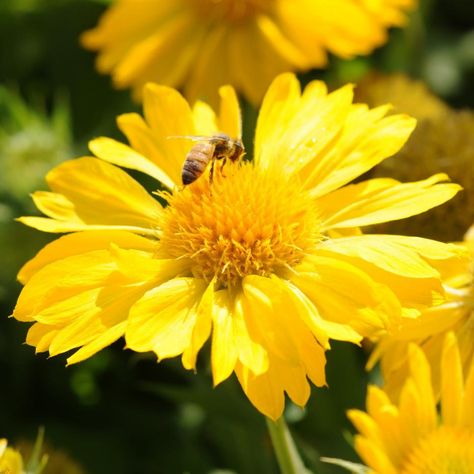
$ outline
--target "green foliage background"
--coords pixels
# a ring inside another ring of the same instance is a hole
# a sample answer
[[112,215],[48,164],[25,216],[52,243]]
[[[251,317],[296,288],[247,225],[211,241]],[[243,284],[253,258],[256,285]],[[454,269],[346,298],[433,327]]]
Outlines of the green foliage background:
[[[48,360],[44,354],[34,356],[34,349],[24,344],[27,326],[8,318],[20,289],[14,278],[20,266],[51,238],[13,222],[15,216],[34,212],[27,194],[37,188],[44,188],[40,172],[33,173],[33,163],[43,163],[46,170],[59,160],[87,153],[87,140],[100,135],[120,137],[115,126],[115,115],[140,109],[130,99],[129,92],[112,90],[108,77],[99,76],[93,68],[94,55],[81,49],[78,43],[78,34],[94,25],[108,2],[85,0],[0,0],[0,407],[0,434],[13,442],[23,439],[34,439],[38,426],[45,425],[48,443],[67,452],[90,474],[199,473],[237,472],[243,474],[278,472],[263,418],[250,405],[234,379],[212,389],[207,356],[201,357],[198,375],[185,371],[176,359],[157,364],[154,357],[124,351],[121,341],[82,364],[66,368],[64,356]],[[333,85],[357,79],[372,68],[388,72],[403,71],[424,79],[434,91],[456,107],[474,107],[474,3],[470,0],[433,0],[422,2],[422,9],[413,15],[409,28],[391,31],[389,43],[370,57],[345,62],[332,57],[330,69],[304,74],[303,81],[320,76]],[[362,349],[336,343],[328,356],[328,388],[314,390],[305,412],[289,405],[287,419],[308,465],[323,474],[342,472],[340,468],[320,464],[319,455],[357,460],[350,445],[351,428],[345,417],[345,409],[363,406],[368,375],[364,371],[366,356]],[[26,149],[14,164],[15,179],[6,173],[16,149],[13,139],[21,132]],[[55,138],[48,146],[34,138],[45,129]],[[247,124],[255,120],[255,114],[245,106]],[[248,125],[246,141],[251,140]]]

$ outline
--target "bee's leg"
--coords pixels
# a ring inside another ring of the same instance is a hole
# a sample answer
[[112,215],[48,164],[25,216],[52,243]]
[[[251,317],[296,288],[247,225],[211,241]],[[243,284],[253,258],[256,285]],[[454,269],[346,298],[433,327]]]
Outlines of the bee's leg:
[[222,176],[225,177],[225,176],[222,171],[223,171],[223,169],[227,161],[227,157],[226,156],[223,160],[222,164],[220,169],[221,171]]
[[209,176],[210,183],[212,186],[213,180],[214,171],[215,161],[216,161],[213,157],[212,161]]

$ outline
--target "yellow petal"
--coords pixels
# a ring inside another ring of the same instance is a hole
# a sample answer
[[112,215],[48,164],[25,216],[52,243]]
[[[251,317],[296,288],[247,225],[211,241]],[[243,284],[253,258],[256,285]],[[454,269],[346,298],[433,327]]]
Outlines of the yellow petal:
[[286,314],[291,314],[291,307],[279,288],[270,279],[253,275],[243,278],[243,294],[242,303],[244,312],[252,322],[253,327],[258,333],[266,348],[282,359],[294,365],[299,365],[300,361],[299,346],[303,337],[309,333],[309,329],[304,326],[302,322],[289,320]]
[[53,262],[45,266],[33,275],[21,292],[16,306],[13,313],[14,318],[24,321],[31,321],[39,311],[82,291],[103,286],[105,282],[112,274],[117,267],[110,257],[108,252],[104,250],[96,250],[81,254],[69,256]]
[[297,405],[301,407],[305,407],[310,395],[310,387],[304,369],[297,367],[293,367],[282,364],[278,370],[278,375],[282,381],[282,385],[291,400]]
[[196,310],[196,322],[192,334],[190,343],[183,353],[182,358],[182,362],[184,367],[189,370],[195,368],[197,356],[199,351],[207,340],[208,340],[211,333],[212,323],[212,314],[214,302],[214,290],[215,282],[213,279],[209,284],[204,292]]
[[39,323],[34,323],[28,331],[26,339],[26,343],[30,345],[35,347],[35,352],[39,353],[47,351],[50,345],[53,338],[57,335],[60,330],[60,326],[55,326]]
[[129,317],[129,323],[126,330],[126,337],[127,347],[138,352],[154,351],[159,360],[179,355],[189,346],[196,319],[196,309],[207,285],[203,281],[192,278],[175,278],[150,290],[132,306]]
[[[217,100],[217,92],[220,86],[229,82],[228,78],[228,65],[230,58],[227,49],[227,37],[231,31],[224,24],[217,24],[213,29],[208,29],[202,40],[201,46],[193,58],[194,65],[188,78],[184,86],[184,92],[191,104],[196,100],[201,99],[215,107]],[[220,67],[215,67],[217,63]],[[208,73],[212,70],[212,74]]]
[[160,181],[162,184],[171,189],[177,184],[151,159],[142,155],[134,150],[130,147],[115,140],[105,137],[100,137],[89,142],[89,149],[98,157],[113,164],[123,167],[140,171]]
[[[49,350],[51,356],[57,355],[92,342],[97,338],[101,338],[111,328],[121,324],[122,330],[131,306],[144,291],[140,288],[129,288],[117,285],[101,289],[89,290],[50,306],[35,317],[40,322],[46,323],[50,321],[54,325],[56,320],[63,326],[50,343]],[[123,335],[123,330],[112,342]]]
[[425,355],[419,347],[412,344],[409,348],[409,359],[411,380],[413,381],[419,401],[419,408],[416,414],[417,429],[419,429],[421,433],[425,433],[429,432],[435,428],[437,424],[436,400],[433,391],[430,367]]
[[[295,309],[293,297],[288,298],[288,289],[278,282],[277,278],[266,278],[254,275],[245,277],[243,284],[243,296],[241,301],[248,326],[258,341],[267,351],[269,356],[274,356],[281,359],[280,363],[293,367],[298,367],[304,370],[315,384],[320,386],[325,384],[324,368],[325,364],[324,349],[313,335],[310,328],[304,321],[307,316],[300,318],[288,318],[287,314],[297,314],[308,309]],[[319,327],[318,332],[324,340],[328,341]]]
[[22,284],[26,284],[28,281],[36,272],[50,263],[71,256],[89,252],[89,251],[106,249],[113,243],[123,248],[133,248],[137,250],[153,251],[155,247],[155,243],[153,241],[131,233],[113,230],[105,232],[98,231],[80,232],[67,235],[57,239],[40,250],[36,256],[25,264],[19,272],[18,278]]
[[82,361],[92,356],[104,348],[110,345],[124,335],[127,321],[124,321],[114,326],[113,326],[105,331],[100,335],[87,344],[82,347],[67,359],[67,365],[71,365]]
[[[259,105],[265,93],[268,86],[277,75],[291,69],[288,61],[279,54],[276,46],[262,30],[258,22],[258,18],[254,18],[242,23],[239,27],[232,30],[226,39],[227,45],[226,53],[233,61],[228,61],[227,68],[232,78],[231,82],[226,77],[225,84],[230,82],[244,94],[255,107]],[[265,67],[262,67],[262,58],[266,58]],[[256,75],[255,71],[260,71]]]
[[[144,188],[120,169],[105,162],[92,158],[82,158],[65,162],[48,173],[47,181],[51,189],[60,196],[55,200],[52,193],[35,193],[35,200],[40,208],[48,215],[56,219],[62,216],[58,209],[64,204],[63,217],[69,220],[55,222],[59,229],[69,230],[73,231],[86,229],[90,226],[101,228],[106,227],[120,229],[142,229],[143,234],[153,232],[157,227],[162,210],[161,205],[146,192]],[[22,218],[21,221],[29,225],[40,224],[49,220],[38,218]],[[73,206],[74,213],[70,212]]]
[[354,447],[364,463],[370,466],[374,473],[393,474],[399,474],[399,471],[388,458],[384,448],[373,444],[372,441],[361,436],[356,436],[354,442]]
[[267,39],[269,43],[273,45],[275,50],[275,53],[285,59],[289,63],[295,66],[299,69],[303,69],[310,68],[312,65],[307,56],[301,52],[299,48],[285,36],[279,25],[268,15],[259,15],[256,19],[257,26],[263,37]]
[[448,179],[447,175],[441,173],[425,180],[411,183],[400,183],[394,180],[380,179],[372,180],[347,186],[332,193],[318,200],[318,207],[321,211],[324,229],[351,227],[360,227],[409,217],[426,211],[449,200],[462,188],[458,185],[449,183],[441,183]]
[[[174,140],[169,137],[173,137],[194,134],[194,130],[192,112],[188,103],[177,91],[172,88],[151,83],[146,85],[144,92],[144,115],[153,135],[159,140],[159,144],[162,148],[164,158],[167,162],[163,163],[164,169],[168,170],[175,183],[180,184],[181,171],[185,156],[189,150],[187,142],[180,140]],[[157,163],[158,167],[162,163]]]
[[233,299],[228,290],[220,290],[215,293],[212,315],[213,324],[211,361],[214,387],[230,376],[234,370],[238,355],[237,343],[235,335],[233,320]]
[[[119,128],[126,136],[130,144],[131,148],[151,162],[163,172],[163,184],[171,189],[181,185],[181,169],[188,149],[186,145],[186,141],[178,137],[193,135],[195,132],[192,126],[187,127],[183,120],[172,126],[164,130],[165,133],[153,131],[139,114],[133,113],[121,114],[117,119],[117,123]],[[171,114],[164,105],[163,113]],[[104,155],[104,159],[109,159],[107,155]]]
[[472,364],[468,372],[466,379],[464,397],[462,417],[463,415],[463,425],[467,427],[472,430],[474,427],[474,404],[471,402],[474,398],[474,364]]
[[[334,118],[339,118],[342,129],[335,139],[299,172],[306,189],[311,189],[311,194],[315,197],[320,197],[343,186],[364,173],[380,162],[399,151],[408,138],[415,125],[415,120],[407,116],[401,115],[393,115],[383,119],[389,107],[381,107],[370,110],[364,105],[354,104],[347,110],[347,104],[341,112],[346,112]],[[322,140],[318,135],[317,140]],[[325,131],[321,136],[325,137]]]
[[449,331],[445,338],[441,363],[442,382],[441,403],[442,415],[444,424],[448,426],[458,426],[462,424],[462,414],[464,389],[463,384],[463,373],[461,359],[455,335]]
[[314,268],[313,271],[300,272],[291,277],[291,281],[304,292],[313,303],[324,320],[340,324],[342,326],[328,325],[327,330],[333,330],[332,337],[336,339],[348,337],[351,342],[360,342],[360,335],[367,335],[386,326],[389,322],[387,318],[389,314],[395,319],[399,310],[398,303],[388,289],[372,280],[369,276],[358,268],[339,259],[326,256],[311,257],[311,263]]
[[285,403],[285,399],[283,389],[280,384],[278,379],[273,372],[269,371],[257,376],[252,373],[248,368],[238,363],[235,369],[238,378],[242,388],[252,404],[262,413],[266,416],[275,421],[282,415]]
[[358,344],[363,337],[350,326],[346,324],[335,323],[331,321],[326,320],[321,317],[317,309],[308,297],[296,286],[289,282],[283,281],[281,283],[287,287],[289,297],[293,299],[298,314],[308,326],[323,348],[329,349],[328,338],[339,340],[344,340]]
[[197,100],[192,109],[195,131],[196,135],[201,136],[211,136],[215,134],[219,131],[219,127],[217,124],[217,119],[216,115],[214,111],[209,105],[204,102]]
[[153,251],[149,252],[135,249],[123,249],[115,244],[111,244],[110,248],[111,256],[117,265],[117,269],[124,275],[131,279],[138,281],[144,281],[158,278],[162,281],[168,280],[176,276],[189,273],[189,262],[185,259],[158,259]]
[[[359,258],[368,262],[389,272],[399,275],[411,278],[439,278],[439,273],[423,257],[423,251],[420,247],[420,239],[413,237],[382,235],[363,235],[345,238],[335,239],[323,244],[322,248],[341,255]],[[445,245],[425,238],[427,246],[432,248],[437,247],[439,253],[444,253],[447,255],[453,248]]]
[[[189,70],[190,62],[185,53],[180,55],[180,62],[171,63],[174,54],[175,59],[176,49],[184,39],[189,39],[189,30],[193,31],[193,15],[183,13],[173,21],[161,21],[153,28],[153,32],[130,47],[126,57],[127,61],[121,61],[113,72],[114,83],[119,89],[134,84],[137,89],[145,78],[151,78],[156,82],[176,86],[181,82],[183,74]],[[158,62],[162,69],[156,67]],[[137,14],[135,9],[133,15]]]
[[294,75],[289,73],[278,76],[269,87],[263,100],[258,117],[257,125],[255,135],[254,160],[256,165],[265,169],[269,167],[272,159],[276,159],[279,155],[279,151],[276,145],[281,141],[282,128],[286,126],[288,122],[296,110],[300,99],[300,86],[298,81]]
[[242,364],[252,371],[255,375],[259,375],[267,371],[269,366],[269,359],[268,354],[263,345],[258,340],[258,334],[253,334],[252,325],[247,323],[248,315],[245,314],[243,301],[242,300],[243,296],[240,292],[236,298],[233,316],[234,330],[236,345],[239,355],[239,359]]
[[227,134],[231,137],[237,139],[242,137],[242,123],[239,104],[235,90],[230,86],[224,86],[219,89],[220,100],[221,98],[218,125],[219,130]]

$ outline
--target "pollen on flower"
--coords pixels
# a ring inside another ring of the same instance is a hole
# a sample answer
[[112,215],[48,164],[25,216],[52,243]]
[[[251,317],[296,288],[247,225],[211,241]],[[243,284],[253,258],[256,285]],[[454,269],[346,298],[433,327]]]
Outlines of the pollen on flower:
[[474,465],[474,433],[468,429],[449,427],[441,427],[425,438],[413,452],[401,472],[404,474],[449,474],[453,473],[460,474],[470,474]]
[[214,18],[231,22],[239,22],[255,15],[269,10],[270,6],[274,3],[274,0],[191,0],[198,8],[200,12],[208,17]]
[[294,183],[290,184],[283,174],[267,173],[248,164],[226,165],[225,174],[217,172],[211,184],[207,176],[202,176],[192,184],[167,197],[169,204],[164,213],[160,250],[160,254],[168,258],[189,258],[194,276],[210,281],[215,277],[220,286],[227,287],[237,284],[244,276],[251,274],[265,276],[282,273],[300,263],[321,239],[320,222],[314,205],[307,193]]

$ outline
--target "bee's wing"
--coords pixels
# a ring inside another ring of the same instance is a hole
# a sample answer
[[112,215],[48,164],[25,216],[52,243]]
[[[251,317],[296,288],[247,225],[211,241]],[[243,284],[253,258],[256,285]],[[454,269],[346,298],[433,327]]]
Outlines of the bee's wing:
[[206,142],[204,141],[210,142],[214,142],[216,141],[216,137],[211,136],[207,136],[187,135],[183,135],[181,136],[167,136],[166,139],[180,139],[189,140],[197,142]]

